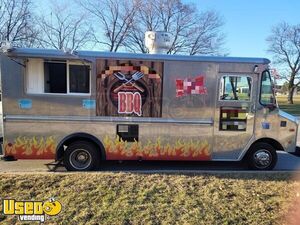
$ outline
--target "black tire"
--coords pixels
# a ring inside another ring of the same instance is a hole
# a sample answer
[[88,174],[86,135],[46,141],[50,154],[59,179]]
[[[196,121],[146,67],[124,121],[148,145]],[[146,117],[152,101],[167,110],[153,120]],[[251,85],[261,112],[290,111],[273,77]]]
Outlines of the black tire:
[[98,167],[100,163],[100,154],[95,145],[90,142],[86,141],[78,141],[73,143],[68,146],[64,153],[64,164],[67,170],[70,171],[90,171],[98,168]]
[[248,151],[246,156],[245,159],[250,169],[257,170],[272,170],[275,166],[277,162],[277,156],[276,149],[272,146],[269,144],[261,142],[260,142],[253,144]]

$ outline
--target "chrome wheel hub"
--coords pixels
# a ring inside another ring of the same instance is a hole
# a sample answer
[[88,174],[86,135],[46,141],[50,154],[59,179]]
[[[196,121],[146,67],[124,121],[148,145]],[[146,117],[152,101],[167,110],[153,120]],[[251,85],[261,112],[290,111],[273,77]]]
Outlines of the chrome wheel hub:
[[69,160],[70,164],[75,168],[79,170],[81,170],[85,169],[90,166],[91,162],[92,162],[92,158],[90,154],[87,150],[83,149],[75,149],[70,155]]
[[263,149],[262,150],[258,150],[254,155],[254,159],[255,163],[258,168],[262,168],[262,169],[267,167],[271,164],[272,160],[272,156],[270,152],[270,151]]

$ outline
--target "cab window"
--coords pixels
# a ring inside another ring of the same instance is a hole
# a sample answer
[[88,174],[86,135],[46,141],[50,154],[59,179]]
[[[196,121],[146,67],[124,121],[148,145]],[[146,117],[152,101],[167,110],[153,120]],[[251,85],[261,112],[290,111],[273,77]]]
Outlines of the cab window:
[[276,104],[276,100],[274,96],[274,92],[273,85],[269,71],[264,71],[262,74],[261,86],[260,97],[260,102],[263,106],[264,105]]
[[251,93],[252,81],[251,77],[244,76],[226,75],[221,78],[220,85],[220,91],[219,98],[220,100],[229,101],[250,101],[251,99]]

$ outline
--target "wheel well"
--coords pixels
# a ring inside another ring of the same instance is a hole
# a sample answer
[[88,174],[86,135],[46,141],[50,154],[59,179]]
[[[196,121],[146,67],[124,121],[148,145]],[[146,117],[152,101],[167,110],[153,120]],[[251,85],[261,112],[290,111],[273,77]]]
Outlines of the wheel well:
[[58,160],[63,158],[65,149],[64,146],[67,146],[72,143],[76,141],[87,141],[92,143],[96,146],[100,148],[100,155],[102,160],[105,160],[106,156],[105,155],[105,150],[103,145],[101,141],[97,138],[92,135],[85,133],[75,133],[70,135],[69,135],[62,140],[58,145],[56,149],[56,155],[55,159]]
[[252,145],[258,142],[261,142],[266,143],[270,145],[276,149],[277,150],[284,150],[283,146],[277,141],[271,138],[262,138],[260,139],[259,139],[253,143],[252,144]]
[[270,145],[277,150],[281,150],[283,151],[284,149],[282,145],[277,141],[275,139],[269,138],[263,138],[259,139],[252,143],[248,150],[247,151],[243,156],[243,160],[247,158],[247,153],[250,148],[255,144],[259,142],[266,143]]

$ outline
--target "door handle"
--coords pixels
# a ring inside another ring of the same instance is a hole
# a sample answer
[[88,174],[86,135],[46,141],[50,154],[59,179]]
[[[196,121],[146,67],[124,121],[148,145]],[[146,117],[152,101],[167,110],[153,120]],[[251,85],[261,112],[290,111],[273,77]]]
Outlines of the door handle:
[[250,112],[254,114],[256,110],[255,104],[252,104],[250,107]]

